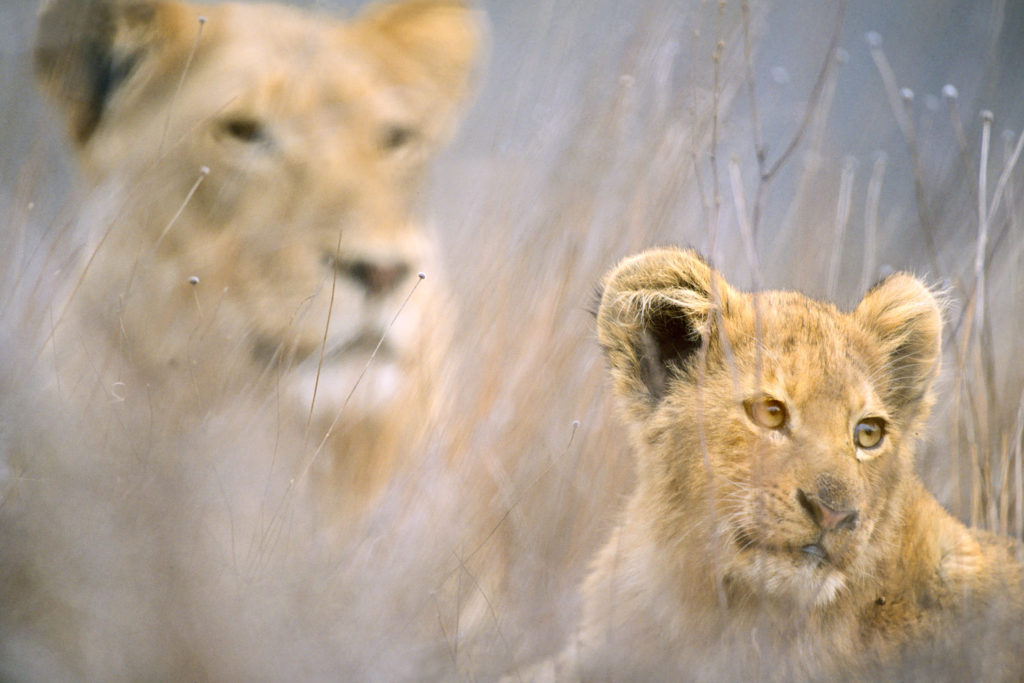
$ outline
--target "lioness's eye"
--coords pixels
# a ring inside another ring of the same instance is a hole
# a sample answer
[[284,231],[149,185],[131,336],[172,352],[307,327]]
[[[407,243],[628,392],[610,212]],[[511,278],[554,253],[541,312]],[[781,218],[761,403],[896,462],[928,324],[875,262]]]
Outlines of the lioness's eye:
[[788,415],[784,402],[768,397],[761,397],[745,401],[744,405],[749,418],[758,425],[770,429],[780,429],[786,425]]
[[380,148],[386,151],[396,150],[410,143],[416,136],[416,131],[409,127],[398,125],[388,126],[383,130],[379,139]]
[[865,449],[870,449],[877,448],[881,443],[885,434],[885,422],[880,418],[866,418],[858,423],[854,430],[854,440],[858,447]]
[[255,119],[243,118],[236,118],[225,121],[222,125],[223,131],[235,139],[245,142],[256,142],[264,139],[265,135],[264,129],[261,123]]

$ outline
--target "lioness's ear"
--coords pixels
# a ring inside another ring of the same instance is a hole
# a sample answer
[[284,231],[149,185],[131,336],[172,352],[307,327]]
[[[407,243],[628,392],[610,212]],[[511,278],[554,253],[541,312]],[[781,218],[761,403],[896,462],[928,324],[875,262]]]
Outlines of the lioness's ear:
[[[688,368],[707,337],[717,297],[729,296],[726,285],[696,252],[672,248],[650,250],[624,260],[605,277],[597,318],[598,336],[611,368],[617,391],[643,409],[649,409],[663,398],[673,378]],[[711,291],[716,277],[717,292]]]
[[420,89],[429,89],[430,107],[437,116],[440,132],[450,128],[455,114],[473,89],[484,49],[486,33],[484,15],[467,0],[401,0],[393,3],[371,6],[357,19],[356,26],[365,36],[367,46],[388,63],[390,71],[405,85]]
[[35,40],[34,58],[36,78],[64,116],[73,140],[78,147],[84,145],[97,129],[112,99],[153,51],[165,49],[182,40],[187,21],[183,6],[177,3],[118,0],[49,0],[41,12]]
[[864,328],[875,337],[885,359],[885,371],[878,381],[884,382],[882,396],[888,407],[906,424],[926,415],[931,403],[930,389],[940,367],[942,315],[940,305],[932,292],[918,279],[905,273],[897,273],[888,277],[871,289],[857,307],[854,314]]

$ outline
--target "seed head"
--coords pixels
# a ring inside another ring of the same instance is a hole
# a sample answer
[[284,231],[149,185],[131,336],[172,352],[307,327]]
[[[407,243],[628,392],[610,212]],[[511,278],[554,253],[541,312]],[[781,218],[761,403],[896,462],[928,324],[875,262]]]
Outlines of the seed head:
[[770,74],[773,82],[779,85],[785,85],[789,83],[790,77],[787,69],[782,66],[775,66],[770,69]]

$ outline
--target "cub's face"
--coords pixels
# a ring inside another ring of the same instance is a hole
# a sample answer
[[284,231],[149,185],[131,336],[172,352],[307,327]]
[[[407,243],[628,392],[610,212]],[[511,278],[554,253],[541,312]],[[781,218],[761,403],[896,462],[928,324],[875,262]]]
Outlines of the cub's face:
[[[430,326],[441,326],[433,238],[415,217],[428,160],[449,135],[469,90],[480,39],[476,16],[459,2],[415,0],[374,9],[349,22],[277,5],[194,6],[172,2],[76,2],[56,0],[45,8],[37,41],[37,72],[67,121],[94,203],[102,203],[100,227],[113,226],[98,248],[81,297],[90,312],[120,333],[134,360],[152,370],[200,365],[205,376],[223,374],[251,379],[267,371],[282,372],[284,390],[308,408],[316,382],[320,409],[334,413],[354,386],[378,342],[395,319],[349,411],[385,404],[438,343],[429,336]],[[394,318],[423,271],[432,277]]]
[[929,388],[938,364],[940,317],[933,295],[913,277],[898,274],[878,285],[850,315],[792,292],[739,293],[691,252],[661,249],[627,260],[608,276],[599,314],[599,333],[640,449],[638,495],[647,497],[645,508],[660,511],[648,524],[660,543],[672,545],[699,537],[711,547],[689,549],[711,557],[722,581],[735,597],[772,595],[806,605],[830,603],[849,582],[868,576],[891,548],[888,534],[898,520],[900,494],[912,477],[910,440],[927,413]]

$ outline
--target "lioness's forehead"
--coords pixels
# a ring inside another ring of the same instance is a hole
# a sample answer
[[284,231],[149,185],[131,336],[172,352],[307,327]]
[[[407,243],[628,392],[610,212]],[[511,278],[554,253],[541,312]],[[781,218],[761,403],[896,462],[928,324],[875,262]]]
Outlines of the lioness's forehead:
[[[354,44],[351,25],[327,14],[313,13],[286,6],[261,4],[247,5],[230,4],[212,8],[203,32],[210,34],[208,44],[217,47],[217,61],[228,60],[235,63],[249,63],[254,69],[301,72],[306,71],[310,75],[346,77],[360,68],[366,69],[366,52]],[[343,73],[334,74],[339,68]]]
[[[278,4],[236,4],[230,3],[211,8],[208,15],[208,26],[210,30],[220,32],[223,38],[246,37],[248,42],[266,46],[275,46],[293,51],[300,50],[304,46],[320,48],[338,39],[343,31],[344,22],[330,15],[302,10]],[[295,39],[301,37],[301,41]]]
[[[208,99],[212,93],[221,107],[279,113],[302,112],[341,116],[355,109],[366,111],[386,111],[395,107],[382,84],[381,66],[367,49],[354,39],[353,28],[345,22],[330,16],[312,13],[285,6],[256,4],[252,5],[225,5],[212,8],[203,31],[203,49],[197,56],[189,86]],[[210,79],[215,79],[216,89],[211,92]]]

